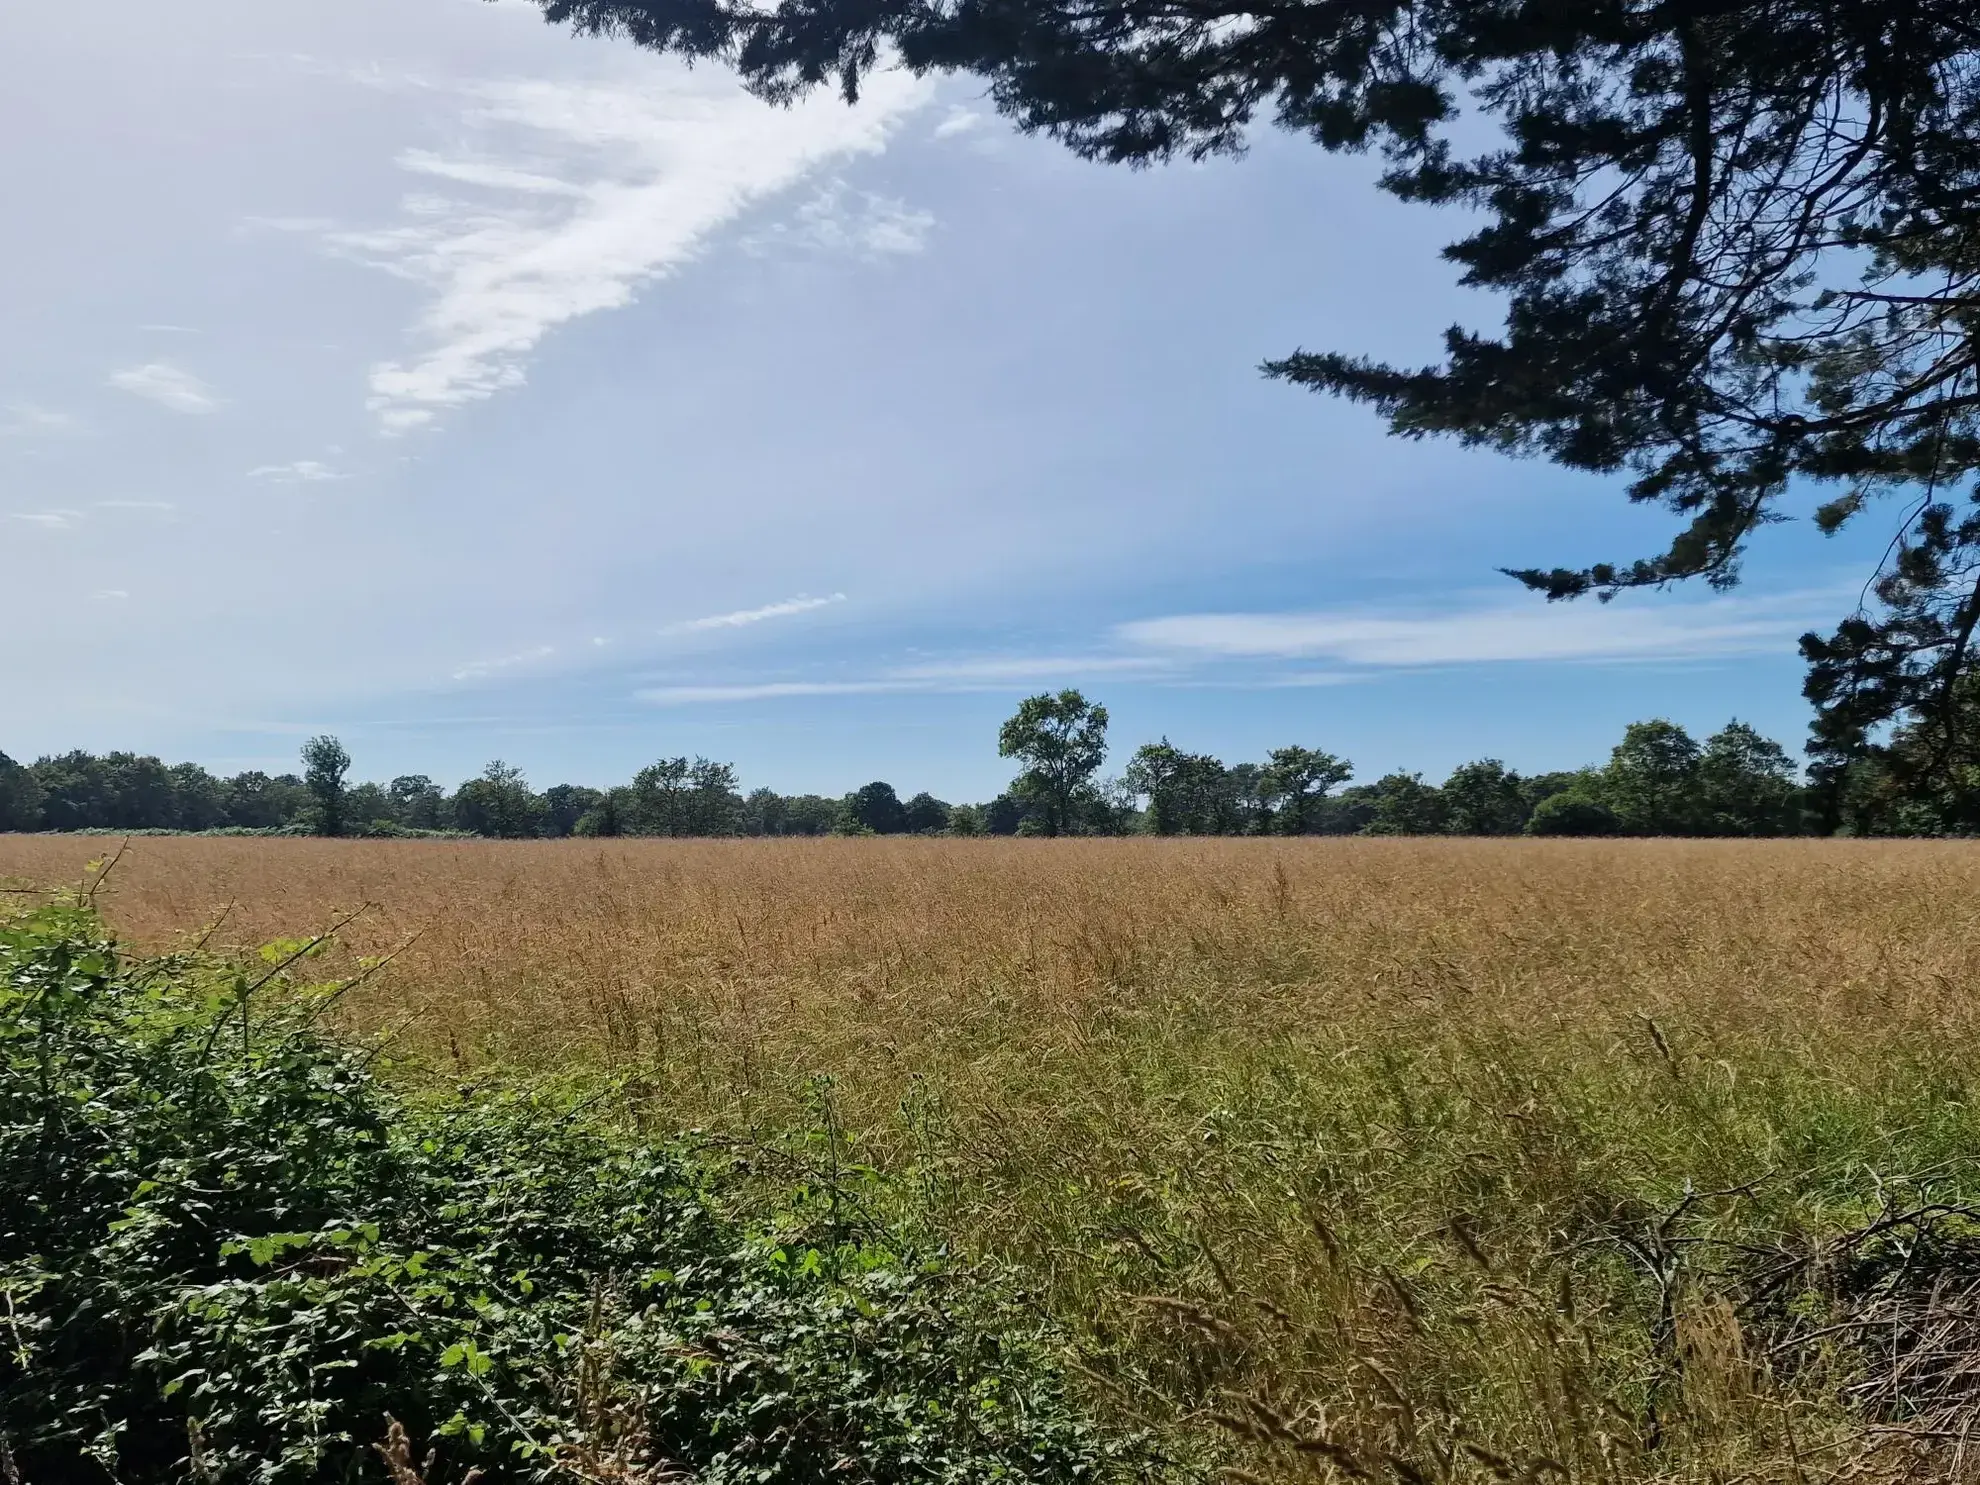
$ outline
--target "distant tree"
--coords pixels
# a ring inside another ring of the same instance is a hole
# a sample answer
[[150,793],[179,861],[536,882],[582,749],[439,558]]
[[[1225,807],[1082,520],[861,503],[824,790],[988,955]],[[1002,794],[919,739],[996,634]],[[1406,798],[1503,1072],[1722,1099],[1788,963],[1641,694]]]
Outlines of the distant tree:
[[1578,789],[1547,795],[1534,809],[1525,827],[1526,833],[1538,836],[1606,836],[1618,834],[1623,827],[1615,813],[1605,803]]
[[1141,823],[1136,794],[1123,777],[1110,777],[1097,780],[1082,796],[1078,824],[1080,833],[1096,835],[1123,835],[1136,831]]
[[40,758],[32,766],[31,775],[41,798],[46,829],[61,831],[92,828],[108,823],[109,807],[107,783],[98,760],[87,752],[76,750],[64,754]]
[[1446,829],[1447,811],[1440,790],[1423,782],[1419,774],[1396,772],[1385,776],[1372,786],[1372,812],[1361,833],[1368,835],[1429,835],[1442,833]]
[[271,776],[257,770],[248,770],[226,780],[226,823],[236,827],[254,829],[275,829],[293,825],[311,808],[311,796],[301,777],[291,774]]
[[442,828],[446,803],[445,793],[426,774],[396,776],[386,789],[392,803],[393,817],[401,826],[418,830],[436,830]]
[[1782,747],[1736,719],[1707,739],[1697,765],[1699,827],[1712,835],[1771,836],[1793,833],[1799,825],[1800,796],[1795,767]]
[[1282,834],[1304,834],[1313,831],[1317,802],[1352,777],[1352,766],[1348,761],[1322,751],[1295,745],[1272,750],[1267,759],[1264,781],[1276,804],[1275,829]]
[[334,837],[345,833],[344,778],[351,765],[351,756],[334,736],[320,735],[307,740],[301,751],[304,783],[313,800],[316,830],[320,834]]
[[985,833],[995,836],[1012,836],[1018,834],[1022,828],[1028,812],[1026,802],[1007,792],[996,797],[983,810]]
[[1351,787],[1312,802],[1309,808],[1308,833],[1323,835],[1350,835],[1362,833],[1374,817],[1376,802],[1381,792],[1372,784]]
[[765,786],[753,790],[745,797],[741,825],[742,833],[751,837],[779,836],[786,833],[785,824],[788,817],[787,803],[783,796]]
[[909,833],[926,834],[938,833],[949,829],[952,810],[948,804],[923,790],[906,802],[904,809],[905,828]]
[[1180,833],[1185,823],[1179,786],[1190,756],[1177,748],[1165,736],[1157,742],[1144,744],[1132,755],[1123,777],[1127,785],[1138,797],[1147,798],[1146,824],[1150,834],[1165,835]]
[[1485,759],[1459,766],[1440,788],[1446,811],[1445,829],[1451,834],[1485,836],[1517,834],[1523,829],[1531,809],[1521,789],[1522,778],[1498,759]]
[[664,758],[638,772],[633,779],[627,819],[627,833],[676,837],[734,835],[742,829],[744,802],[736,790],[733,766],[698,757],[692,760],[684,757]]
[[361,782],[346,789],[344,799],[344,814],[348,829],[357,834],[383,833],[389,834],[399,828],[398,813],[395,802],[386,787],[373,782]]
[[692,810],[689,802],[691,762],[685,755],[660,760],[639,770],[632,780],[625,822],[626,833],[636,835],[681,836],[688,834]]
[[976,837],[987,833],[984,807],[972,804],[961,804],[952,807],[950,814],[949,833],[960,838]]
[[838,827],[843,813],[842,801],[814,794],[789,796],[786,801],[786,834],[806,836],[821,836],[830,834]]
[[1147,830],[1158,835],[1208,835],[1236,833],[1244,817],[1238,801],[1238,785],[1220,760],[1208,754],[1190,753],[1175,747],[1166,737],[1156,743],[1143,745],[1132,757],[1123,778],[1135,795],[1149,800],[1145,818]]
[[1076,689],[1064,689],[1055,695],[1041,694],[1026,698],[999,731],[999,754],[1026,765],[1011,790],[1037,806],[1035,817],[1043,834],[1054,836],[1070,833],[1076,826],[1080,801],[1105,758],[1108,715],[1105,707],[1090,702]]
[[724,837],[738,834],[741,828],[743,801],[736,787],[736,774],[732,765],[697,757],[689,772],[688,834],[704,837]]
[[0,752],[0,831],[9,832],[33,831],[41,828],[43,790],[33,771]]
[[572,832],[575,836],[589,838],[613,838],[626,834],[625,817],[629,807],[628,790],[622,787],[604,791],[598,801],[576,821]]
[[561,783],[545,790],[541,796],[543,833],[554,838],[564,838],[573,834],[579,820],[598,805],[604,796],[600,790]]
[[882,835],[902,833],[909,829],[907,812],[891,784],[879,780],[863,786],[847,799],[847,813],[850,823],[858,828]]
[[1556,794],[1575,791],[1588,798],[1599,798],[1602,785],[1602,771],[1593,767],[1567,771],[1556,771],[1521,777],[1519,783],[1520,793],[1529,815],[1544,800]]
[[1613,811],[1627,834],[1672,837],[1692,833],[1699,827],[1699,746],[1682,727],[1663,719],[1630,723],[1603,773],[1600,798]]
[[530,838],[541,833],[545,806],[528,786],[522,770],[497,759],[488,764],[480,777],[463,783],[455,795],[453,805],[456,827],[476,834],[507,839]]

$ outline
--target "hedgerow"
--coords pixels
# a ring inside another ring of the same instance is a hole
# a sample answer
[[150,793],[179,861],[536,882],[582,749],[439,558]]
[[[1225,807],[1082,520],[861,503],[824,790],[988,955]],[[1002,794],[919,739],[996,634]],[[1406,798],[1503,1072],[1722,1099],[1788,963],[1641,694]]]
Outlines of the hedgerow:
[[307,945],[275,946],[254,970],[197,956],[125,959],[80,900],[0,922],[0,1473],[38,1485],[66,1480],[321,1482],[387,1478],[374,1448],[403,1426],[395,1463],[435,1484],[557,1478],[734,1482],[1106,1480],[1145,1469],[1133,1442],[1109,1441],[1068,1395],[1043,1324],[995,1276],[916,1253],[910,1244],[801,1200],[745,1223],[717,1166],[680,1144],[644,1142],[572,1100],[539,1092],[417,1092],[378,1075],[375,1054],[321,1031],[321,1013],[339,988],[302,986]]

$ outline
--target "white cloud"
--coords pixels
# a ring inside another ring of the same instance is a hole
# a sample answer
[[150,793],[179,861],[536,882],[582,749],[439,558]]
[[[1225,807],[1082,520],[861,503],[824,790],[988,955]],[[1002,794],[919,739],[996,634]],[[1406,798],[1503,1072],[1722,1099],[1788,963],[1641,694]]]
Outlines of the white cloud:
[[114,372],[107,381],[113,387],[157,403],[175,412],[191,415],[211,413],[222,404],[213,390],[193,374],[165,362],[155,362]]
[[746,240],[745,248],[758,254],[785,246],[868,259],[920,253],[936,221],[931,213],[908,206],[903,200],[853,190],[836,181],[800,207],[789,222],[778,223]]
[[72,415],[32,404],[8,404],[0,413],[0,437],[44,437],[69,435],[82,432],[82,422]]
[[913,683],[876,680],[841,682],[778,682],[724,685],[679,685],[644,689],[634,693],[637,700],[663,705],[742,701],[794,697],[870,694],[928,689]]
[[348,476],[318,461],[310,460],[298,460],[288,464],[259,466],[248,471],[248,478],[268,478],[280,483],[309,483],[341,480]]
[[[412,327],[412,356],[373,367],[370,405],[388,432],[429,424],[439,413],[523,384],[530,355],[549,332],[579,317],[628,305],[642,287],[677,270],[701,252],[714,232],[823,167],[882,150],[894,125],[928,99],[933,86],[902,73],[875,73],[856,110],[822,94],[790,108],[767,107],[715,72],[669,67],[640,87],[520,79],[463,88],[473,149],[409,151],[398,158],[401,168],[430,182],[470,188],[473,199],[421,192],[406,197],[401,223],[374,231],[330,230],[291,221],[266,224],[320,232],[328,250],[426,287],[432,296]],[[874,226],[868,233],[873,250],[900,251],[914,231],[906,218]]]
[[47,529],[67,529],[84,519],[84,512],[70,509],[55,509],[39,512],[10,512],[11,519],[42,526]]
[[517,653],[497,659],[471,662],[453,672],[453,680],[463,680],[480,678],[526,665],[549,657],[556,653],[555,647],[547,644],[533,647]]
[[727,684],[686,684],[649,688],[636,692],[636,699],[656,704],[673,705],[819,696],[906,693],[1000,691],[1071,680],[1093,674],[1159,675],[1170,668],[1167,661],[1146,657],[1116,656],[992,656],[898,666],[866,678],[826,681],[776,681]]
[[958,105],[952,107],[933,131],[932,137],[939,140],[957,137],[980,130],[990,122],[989,116],[979,111]]
[[91,594],[92,600],[113,601],[120,601],[127,600],[131,596],[127,590],[117,589],[100,589]]
[[173,511],[177,508],[173,502],[153,499],[107,499],[93,502],[95,508],[111,510],[144,511],[163,513]]
[[1038,682],[1100,674],[1147,674],[1170,668],[1167,660],[1143,656],[996,656],[921,663],[893,668],[886,673],[892,678],[936,682]]
[[752,609],[736,611],[689,620],[669,627],[664,633],[700,632],[743,627],[766,621],[812,611],[847,601],[844,593],[834,593],[824,597],[812,597],[804,595]]
[[1353,665],[1388,668],[1482,662],[1700,659],[1774,652],[1805,629],[1830,595],[1793,594],[1771,599],[1724,598],[1686,604],[1597,603],[1546,604],[1540,600],[1479,602],[1478,595],[1438,612],[1399,613],[1356,609],[1289,613],[1180,615],[1121,624],[1115,635],[1128,643],[1199,657],[1269,660],[1323,659]]

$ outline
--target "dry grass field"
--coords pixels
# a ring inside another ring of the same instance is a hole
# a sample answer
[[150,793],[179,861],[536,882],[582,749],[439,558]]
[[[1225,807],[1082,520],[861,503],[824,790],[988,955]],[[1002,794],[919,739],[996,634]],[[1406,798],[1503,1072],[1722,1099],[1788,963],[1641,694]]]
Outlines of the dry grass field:
[[[1182,1468],[1256,1479],[1804,1480],[1980,1477],[1965,1441],[1980,1399],[1980,1120],[1980,851],[1953,843],[1252,841],[347,842],[137,839],[98,896],[112,924],[135,946],[250,945],[322,928],[361,906],[325,970],[402,949],[341,1006],[354,1032],[389,1033],[411,1071],[467,1082],[502,1071],[612,1078],[631,1117],[697,1130],[782,1181],[829,1161],[865,1171],[874,1214],[937,1232],[966,1254],[1011,1265],[1074,1338],[1079,1367],[1111,1414],[1169,1439]],[[0,836],[0,882],[71,883],[115,841]]]

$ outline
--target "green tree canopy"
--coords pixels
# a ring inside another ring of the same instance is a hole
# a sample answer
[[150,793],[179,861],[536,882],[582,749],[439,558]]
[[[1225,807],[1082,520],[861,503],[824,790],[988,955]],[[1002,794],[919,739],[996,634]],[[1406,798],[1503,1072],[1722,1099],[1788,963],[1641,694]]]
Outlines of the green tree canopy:
[[1055,836],[1070,833],[1079,817],[1081,799],[1106,756],[1107,708],[1088,701],[1079,690],[1065,689],[1056,694],[1040,694],[1025,699],[999,732],[999,755],[1019,760],[1025,767],[1012,790],[1036,805],[1042,833]]
[[43,790],[32,771],[0,752],[0,831],[28,831],[38,829],[42,822]]
[[334,736],[320,735],[309,739],[300,751],[304,769],[303,782],[313,800],[318,832],[333,837],[343,834],[345,826],[344,780],[352,761],[348,752]]
[[852,99],[883,56],[917,73],[973,73],[1001,114],[1092,159],[1133,164],[1240,151],[1263,119],[1332,150],[1382,152],[1386,192],[1463,213],[1465,234],[1445,251],[1462,283],[1489,291],[1505,318],[1495,331],[1453,326],[1435,365],[1398,369],[1335,350],[1301,351],[1266,364],[1269,375],[1371,405],[1403,436],[1443,435],[1627,481],[1631,499],[1666,507],[1678,528],[1664,551],[1612,561],[1521,569],[1514,575],[1554,599],[1696,578],[1730,586],[1750,538],[1806,497],[1824,531],[1854,522],[1885,493],[1906,495],[1872,610],[1803,640],[1820,746],[1835,757],[1860,750],[1873,727],[1949,703],[1980,632],[1980,511],[1968,499],[1980,452],[1980,33],[1971,0],[1613,0],[1515,5],[1503,0],[1307,0],[1297,5],[1149,0],[538,0],[549,21],[691,58],[722,58],[773,102],[828,84]]
[[1630,724],[1602,776],[1601,797],[1628,833],[1639,835],[1680,835],[1690,833],[1698,823],[1700,812],[1697,788],[1700,748],[1683,728],[1662,718]]
[[1306,834],[1314,828],[1317,802],[1354,775],[1350,762],[1322,751],[1295,745],[1271,750],[1264,772],[1264,781],[1277,805],[1275,824],[1281,834]]
[[1517,834],[1525,827],[1530,811],[1519,774],[1497,759],[1485,759],[1459,766],[1439,789],[1446,811],[1445,829],[1454,834],[1487,836]]
[[900,834],[909,829],[908,814],[892,785],[883,781],[874,781],[863,786],[847,799],[846,812],[851,822],[858,827],[881,835]]
[[1735,720],[1707,739],[1698,762],[1699,826],[1713,835],[1769,836],[1793,833],[1798,825],[1800,794],[1795,767],[1780,744],[1763,736],[1750,726]]
[[1432,835],[1444,832],[1447,825],[1446,803],[1437,787],[1425,783],[1419,774],[1398,772],[1384,776],[1371,787],[1372,814],[1360,833],[1372,835]]
[[924,790],[906,802],[904,809],[905,828],[912,833],[925,834],[938,833],[949,828],[952,807]]
[[529,788],[522,770],[496,758],[487,765],[481,776],[463,784],[454,796],[454,815],[457,828],[477,834],[509,839],[530,838],[542,833],[547,812],[544,802]]

